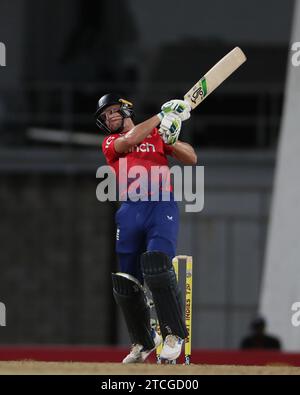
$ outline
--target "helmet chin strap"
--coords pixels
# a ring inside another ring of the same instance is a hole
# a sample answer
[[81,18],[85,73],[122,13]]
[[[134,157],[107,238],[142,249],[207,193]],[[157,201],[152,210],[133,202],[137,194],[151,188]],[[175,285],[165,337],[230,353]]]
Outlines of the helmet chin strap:
[[111,129],[107,128],[112,131],[110,132],[112,133],[118,133],[122,132],[122,131],[124,127],[124,121],[125,119],[122,115],[122,122],[121,126],[117,129],[113,131]]

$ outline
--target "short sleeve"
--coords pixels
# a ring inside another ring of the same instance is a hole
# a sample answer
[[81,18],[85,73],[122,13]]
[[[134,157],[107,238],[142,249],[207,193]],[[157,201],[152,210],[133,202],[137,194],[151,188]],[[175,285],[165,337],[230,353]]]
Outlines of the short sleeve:
[[105,138],[102,144],[102,150],[105,156],[108,163],[112,162],[118,159],[120,155],[120,154],[115,151],[114,144],[114,140],[119,136],[115,135],[112,135]]

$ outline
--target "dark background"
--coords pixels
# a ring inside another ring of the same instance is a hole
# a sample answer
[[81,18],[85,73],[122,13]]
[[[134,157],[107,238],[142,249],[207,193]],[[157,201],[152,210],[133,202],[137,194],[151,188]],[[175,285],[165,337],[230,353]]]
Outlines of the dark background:
[[[7,66],[0,69],[0,299],[7,306],[7,326],[0,329],[0,343],[29,343],[114,344],[123,340],[118,329],[118,315],[111,295],[110,272],[117,267],[114,252],[114,229],[113,218],[117,204],[96,201],[96,170],[104,161],[100,146],[102,137],[95,127],[93,115],[99,97],[108,92],[118,91],[134,103],[138,122],[157,113],[162,103],[170,98],[181,97],[211,67],[233,47],[240,46],[248,56],[248,62],[197,109],[183,129],[183,139],[197,148],[201,165],[243,168],[252,180],[262,174],[260,190],[268,203],[281,116],[294,1],[268,0],[247,2],[214,0],[209,2],[188,0],[179,5],[171,1],[81,0],[46,1],[30,0],[5,0],[0,3],[0,42],[6,43]],[[211,340],[211,347],[234,347],[249,318],[256,313],[257,303],[255,296],[250,306],[241,305],[244,323],[238,331],[230,330],[222,341]],[[252,284],[259,288],[268,206],[267,202],[257,219],[259,255],[251,258],[259,267]],[[33,130],[50,135],[58,131],[68,132],[70,140],[64,143],[44,141],[31,135]],[[96,145],[71,144],[71,136],[77,132],[96,136]],[[224,325],[231,319],[232,306],[229,300],[225,307],[209,306],[222,312]],[[228,170],[221,181],[214,181],[213,189],[216,193],[226,179],[230,185],[232,172]],[[221,236],[210,239],[212,249],[218,249],[224,240]],[[212,220],[203,218],[196,226],[213,228]],[[209,234],[206,229],[197,230],[200,241]],[[223,198],[216,206],[227,205]],[[250,194],[254,186],[247,183]],[[200,257],[194,247],[195,258]],[[228,293],[232,288],[227,281]]]

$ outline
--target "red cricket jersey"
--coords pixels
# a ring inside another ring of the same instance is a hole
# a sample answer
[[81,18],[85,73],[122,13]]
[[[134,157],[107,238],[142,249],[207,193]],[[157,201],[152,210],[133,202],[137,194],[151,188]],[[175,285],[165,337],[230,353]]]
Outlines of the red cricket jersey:
[[[146,194],[151,193],[149,189],[149,182],[156,177],[151,171],[152,166],[165,166],[167,174],[163,175],[169,177],[168,161],[167,156],[168,155],[172,156],[173,148],[170,146],[164,143],[159,134],[157,128],[154,128],[152,132],[138,145],[131,148],[129,152],[123,153],[116,153],[114,146],[114,142],[121,134],[112,134],[105,138],[102,144],[102,149],[107,162],[115,171],[118,179],[122,185],[121,196],[126,192],[130,185],[133,186],[134,177],[130,177],[130,170],[135,166],[143,166],[148,175],[148,181]],[[125,163],[119,160],[124,158],[126,161],[126,166],[123,164]],[[125,181],[124,167],[126,170],[126,179]],[[172,190],[171,185],[168,190]],[[161,182],[158,178],[156,181]],[[143,184],[142,188],[146,188]],[[140,185],[142,184],[140,178]]]

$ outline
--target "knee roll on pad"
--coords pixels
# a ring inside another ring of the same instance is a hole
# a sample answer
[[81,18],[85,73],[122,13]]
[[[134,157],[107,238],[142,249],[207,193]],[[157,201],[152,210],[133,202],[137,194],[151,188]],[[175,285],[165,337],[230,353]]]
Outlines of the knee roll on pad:
[[120,307],[124,316],[128,330],[130,338],[133,344],[141,344],[148,350],[152,349],[155,347],[153,339],[151,335],[150,316],[150,310],[148,305],[143,287],[136,278],[125,273],[112,273],[113,292],[116,302]]
[[153,251],[142,254],[141,261],[142,271],[146,282],[152,294],[157,313],[158,318],[160,325],[161,332],[164,339],[168,334],[173,334],[183,338],[187,337],[188,333],[184,322],[180,288],[179,288],[171,259],[166,254],[159,252]]

